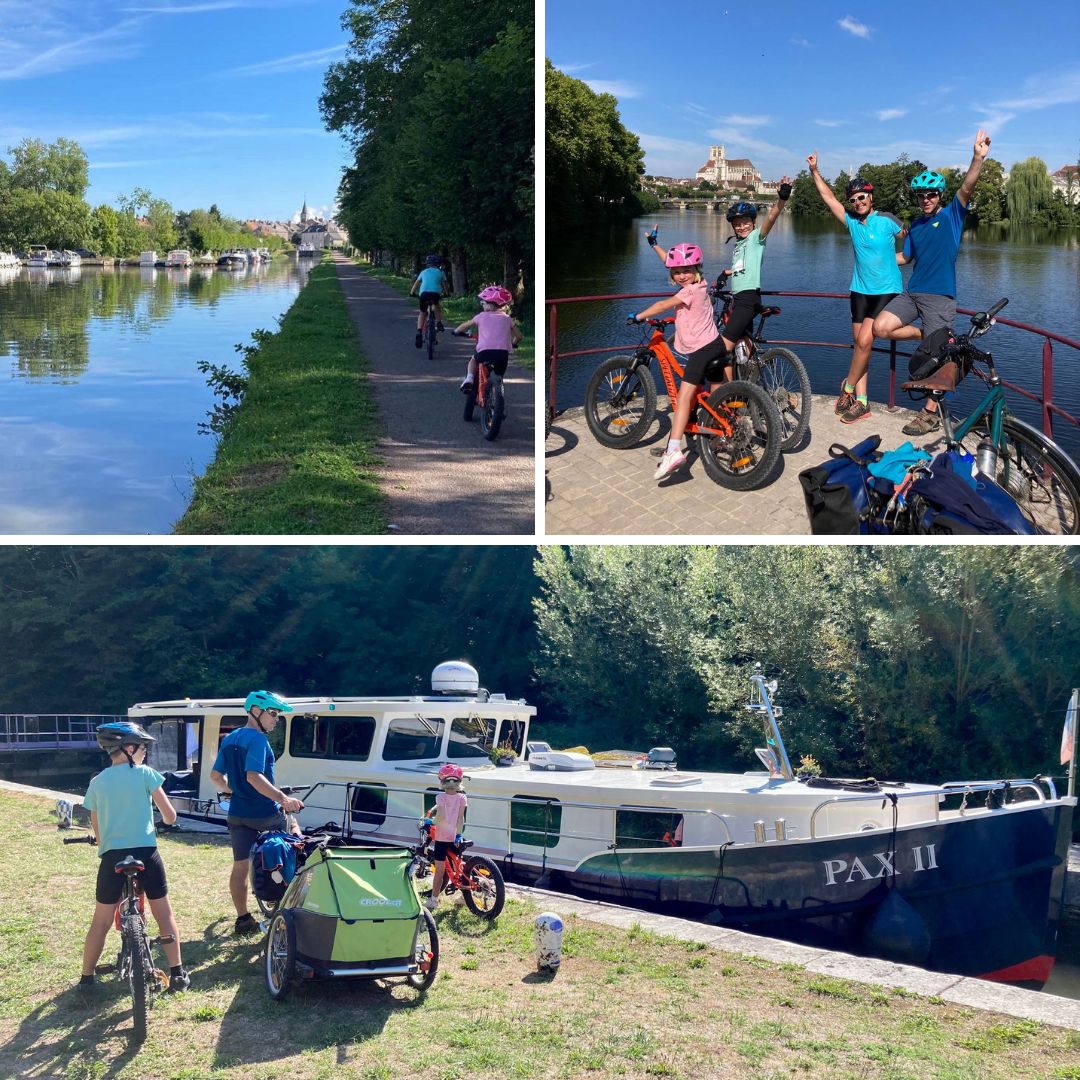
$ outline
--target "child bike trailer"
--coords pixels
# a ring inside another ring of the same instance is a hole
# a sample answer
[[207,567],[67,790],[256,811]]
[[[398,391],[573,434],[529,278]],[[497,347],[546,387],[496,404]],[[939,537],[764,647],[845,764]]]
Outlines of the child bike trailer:
[[393,848],[335,847],[324,844],[317,847],[291,881],[268,927],[264,956],[264,971],[268,993],[273,1000],[285,999],[295,978],[402,978],[419,990],[427,990],[436,975],[439,955],[438,934],[433,916],[421,906],[410,873],[411,851]]

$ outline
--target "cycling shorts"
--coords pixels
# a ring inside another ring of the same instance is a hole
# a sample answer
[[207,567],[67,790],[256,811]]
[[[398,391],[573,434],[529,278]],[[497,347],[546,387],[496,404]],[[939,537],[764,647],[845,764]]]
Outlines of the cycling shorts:
[[498,375],[504,376],[508,366],[509,353],[505,350],[485,350],[476,352],[477,363],[488,363]]
[[421,292],[419,296],[419,305],[421,311],[426,311],[429,306],[440,303],[441,295],[437,292]]
[[257,819],[229,816],[227,822],[234,861],[244,861],[249,859],[251,847],[259,833],[272,830],[279,831],[287,831],[288,827],[285,814],[280,810],[275,814],[263,819]]
[[850,302],[851,320],[853,324],[861,324],[864,320],[875,318],[898,294],[894,293],[873,295],[851,291],[850,296]]
[[125,875],[115,871],[116,864],[130,855],[144,863],[145,869],[137,875],[136,880],[148,899],[157,900],[165,897],[168,891],[165,869],[157,847],[144,847],[113,849],[104,853],[100,860],[96,886],[96,899],[98,903],[112,905],[118,903],[123,895]]
[[727,325],[720,326],[721,335],[733,345],[751,330],[755,314],[755,308],[761,303],[761,294],[759,289],[747,289],[734,294],[733,304]]
[[433,842],[433,852],[432,857],[434,861],[444,861],[448,851],[455,848],[454,842],[450,841],[439,841],[437,840]]
[[692,385],[701,385],[705,380],[705,369],[714,360],[722,357],[728,352],[722,338],[719,334],[713,341],[687,356],[684,365],[683,381]]
[[955,298],[940,294],[902,292],[886,305],[885,310],[899,318],[901,326],[909,325],[919,318],[923,339],[939,328],[951,328],[955,325],[956,311]]

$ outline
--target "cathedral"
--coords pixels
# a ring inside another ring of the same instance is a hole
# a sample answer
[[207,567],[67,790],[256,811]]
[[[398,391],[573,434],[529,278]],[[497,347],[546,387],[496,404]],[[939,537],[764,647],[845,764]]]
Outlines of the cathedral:
[[750,159],[730,159],[726,158],[724,145],[710,147],[709,159],[696,173],[696,179],[709,182],[720,188],[757,189],[762,183],[761,175],[754,167]]

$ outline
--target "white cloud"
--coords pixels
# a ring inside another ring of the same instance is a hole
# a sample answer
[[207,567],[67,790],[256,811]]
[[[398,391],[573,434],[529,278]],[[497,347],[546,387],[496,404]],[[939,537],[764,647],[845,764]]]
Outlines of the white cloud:
[[814,46],[809,40],[799,36],[789,38],[789,43],[802,47],[809,48]]
[[642,92],[631,84],[616,81],[596,80],[585,79],[585,83],[597,94],[609,94],[619,99],[628,99],[640,97]]
[[838,25],[844,30],[853,35],[864,39],[868,39],[871,33],[871,29],[866,25],[859,22],[849,15],[838,21]]
[[70,68],[130,57],[140,53],[143,47],[135,32],[143,20],[135,18],[123,20],[117,24],[75,37],[72,27],[61,21],[55,24],[48,20],[30,25],[5,25],[5,37],[0,43],[0,80],[54,77]]
[[834,128],[842,126],[846,123],[846,121],[814,119],[813,123],[818,126],[829,128]]
[[1071,104],[1080,102],[1080,69],[1048,77],[1044,75],[1026,81],[1025,90],[1020,97],[994,103],[994,107],[1019,111],[1037,109],[1063,104]]
[[132,6],[122,9],[131,12],[168,15],[173,14],[190,14],[233,9],[248,6],[239,0],[212,0],[210,2],[181,5]]
[[312,67],[320,67],[340,57],[346,51],[347,45],[344,43],[323,49],[291,54],[287,56],[230,69],[223,73],[223,77],[236,75],[245,76],[258,76],[285,73]]
[[876,114],[879,121],[886,121],[900,118],[906,115],[909,110],[905,109],[892,108],[888,109],[879,110]]
[[723,118],[726,123],[736,126],[740,126],[755,127],[767,125],[771,122],[771,118],[767,116],[749,116],[734,115]]

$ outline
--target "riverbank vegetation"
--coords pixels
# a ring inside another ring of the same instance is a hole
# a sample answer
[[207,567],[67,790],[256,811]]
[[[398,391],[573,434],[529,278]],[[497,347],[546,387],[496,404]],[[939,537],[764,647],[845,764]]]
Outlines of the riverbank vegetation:
[[440,3],[436,0],[350,0],[341,22],[351,37],[348,56],[328,70],[319,104],[328,129],[345,135],[355,155],[340,184],[338,218],[356,249],[371,253],[372,262],[409,273],[422,266],[425,253],[438,252],[449,257],[454,293],[468,293],[484,282],[499,280],[530,305],[534,255],[534,75],[534,8],[531,0],[509,0],[497,5]]
[[375,471],[378,459],[373,449],[378,435],[374,402],[364,375],[370,366],[359,350],[332,263],[314,267],[305,286],[275,332],[261,331],[252,335],[254,344],[241,348],[244,372],[209,369],[212,384],[222,392],[242,390],[242,400],[237,408],[219,406],[211,423],[221,432],[217,454],[204,475],[195,479],[192,503],[173,531],[188,534],[368,534],[386,531],[383,502]]
[[[532,904],[513,898],[491,926],[454,903],[443,905],[436,916],[440,935],[440,971],[423,997],[397,980],[374,982],[343,979],[306,982],[281,1005],[269,1001],[262,972],[260,939],[234,937],[226,880],[231,859],[226,836],[172,831],[158,838],[192,988],[156,999],[144,1046],[130,1045],[131,999],[113,973],[99,978],[98,993],[88,1002],[77,989],[83,937],[93,905],[96,852],[83,846],[62,847],[48,801],[36,796],[2,792],[0,806],[12,853],[0,870],[0,1075],[60,1076],[68,1080],[110,1077],[244,1080],[285,1076],[386,1080],[396,1075],[433,1080],[469,1076],[533,1078],[592,1076],[686,1080],[704,1076],[814,1077],[823,1080],[918,1077],[922,1080],[1041,1078],[1075,1080],[1080,1076],[1080,1041],[1074,1032],[881,987],[857,984],[655,933],[635,924],[624,930],[568,917],[561,964],[556,977],[536,972]],[[118,935],[110,931],[103,962],[114,959]]]

